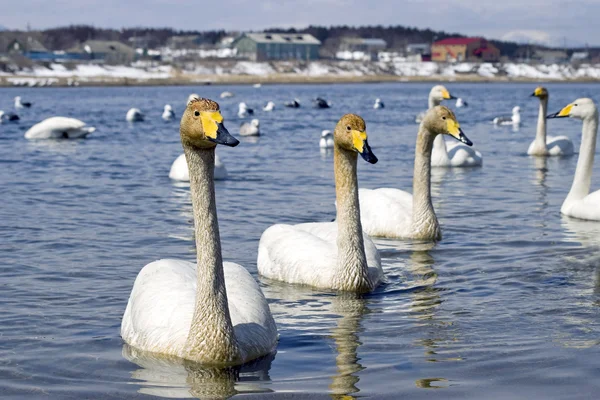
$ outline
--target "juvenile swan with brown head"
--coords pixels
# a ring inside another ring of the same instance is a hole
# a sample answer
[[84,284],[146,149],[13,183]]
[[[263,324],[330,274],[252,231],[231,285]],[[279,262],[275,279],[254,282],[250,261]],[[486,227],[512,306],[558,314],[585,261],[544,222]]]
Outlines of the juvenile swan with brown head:
[[383,279],[380,257],[374,244],[362,229],[358,196],[357,167],[358,155],[371,164],[375,164],[377,160],[368,143],[365,122],[361,117],[348,113],[339,120],[334,132],[334,166],[336,189],[337,217],[335,222],[315,223],[308,223],[296,225],[286,225],[280,224],[269,227],[261,236],[258,253],[258,270],[260,274],[269,278],[290,283],[308,285],[320,288],[363,293],[373,290]]
[[427,112],[420,126],[417,138],[414,167],[413,188],[413,194],[393,188],[367,189],[360,189],[361,219],[365,232],[372,236],[428,240],[441,240],[441,232],[437,218],[432,205],[430,187],[431,157],[434,139],[439,135],[445,134],[453,137],[466,145],[471,146],[472,142],[465,136],[453,112],[444,106],[436,106]]
[[192,99],[183,114],[180,127],[181,140],[189,169],[197,254],[197,265],[181,260],[164,259],[150,263],[142,269],[136,278],[122,322],[121,335],[129,345],[144,351],[179,357],[201,363],[231,365],[241,364],[272,352],[276,346],[277,332],[269,307],[260,288],[247,270],[238,264],[222,261],[213,179],[215,158],[215,148],[217,144],[233,147],[240,143],[226,129],[217,103],[207,99]]

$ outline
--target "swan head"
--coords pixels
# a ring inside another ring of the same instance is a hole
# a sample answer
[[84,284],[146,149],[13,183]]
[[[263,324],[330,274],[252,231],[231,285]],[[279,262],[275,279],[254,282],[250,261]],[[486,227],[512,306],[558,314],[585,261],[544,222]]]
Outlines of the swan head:
[[187,101],[188,103],[194,99],[198,99],[201,97],[198,94],[194,93],[193,93],[189,95]]
[[323,130],[321,134],[321,137],[326,137],[331,135],[331,131],[329,130]]
[[451,110],[444,106],[435,106],[435,107],[427,111],[421,124],[427,130],[435,134],[446,134],[451,136],[463,143],[467,144],[468,146],[472,146],[473,144],[466,136],[460,127],[455,115]]
[[568,117],[575,118],[583,120],[590,117],[597,115],[597,108],[595,104],[592,99],[588,98],[580,98],[562,108],[559,112],[552,114],[548,115],[547,118],[563,118]]
[[254,127],[259,127],[260,122],[259,121],[258,119],[252,119],[251,121],[251,125],[256,126]]
[[189,102],[182,117],[180,125],[180,133],[182,142],[197,148],[210,148],[214,147],[218,144],[234,147],[238,145],[239,141],[230,134],[223,124],[223,120],[218,103],[208,99],[200,98],[196,98]]
[[538,86],[531,95],[533,97],[537,97],[541,99],[543,99],[548,98],[548,94],[549,96],[547,89],[541,86]]
[[336,146],[345,150],[358,152],[364,160],[374,165],[378,160],[376,156],[373,153],[367,141],[366,124],[364,120],[360,116],[353,114],[345,114],[339,121],[336,126],[334,133],[334,142]]
[[513,106],[512,113],[514,115],[516,115],[520,113],[520,108],[519,106],[515,106],[514,108]]
[[440,85],[436,85],[431,89],[430,94],[429,96],[434,99],[439,101],[451,99],[456,99],[456,97],[451,95],[447,88],[444,87],[446,86]]

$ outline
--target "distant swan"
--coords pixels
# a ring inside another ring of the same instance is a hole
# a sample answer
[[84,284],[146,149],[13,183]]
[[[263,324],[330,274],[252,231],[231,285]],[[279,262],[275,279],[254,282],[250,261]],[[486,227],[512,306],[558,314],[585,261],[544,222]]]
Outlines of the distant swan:
[[197,264],[182,260],[164,259],[147,264],[137,276],[121,323],[121,336],[127,344],[140,350],[167,356],[173,356],[204,364],[239,365],[270,353],[275,349],[277,338],[277,330],[267,302],[259,286],[247,270],[238,264],[222,261],[213,176],[215,144],[236,146],[239,142],[226,131],[217,102],[205,99],[198,99],[189,103],[183,115],[180,130],[182,145],[190,163],[191,190],[195,232]]
[[319,147],[322,149],[334,148],[334,140],[332,132],[329,130],[323,130],[321,134],[321,137],[319,143]]
[[245,102],[240,102],[239,105],[238,113],[238,117],[243,118],[244,118],[249,115],[253,115],[254,112],[253,109],[249,108]]
[[528,151],[528,155],[539,156],[561,156],[572,155],[574,152],[574,147],[572,141],[566,136],[547,136],[546,123],[547,108],[549,97],[548,91],[542,86],[536,88],[532,95],[540,99],[540,104],[537,127],[536,137],[529,147]]
[[86,126],[86,123],[77,119],[64,117],[51,117],[40,122],[34,125],[26,132],[24,137],[27,139],[77,139],[86,137],[89,134],[95,131],[95,127]]
[[263,109],[265,111],[273,111],[275,107],[275,103],[271,101],[269,101],[265,106]]
[[233,92],[225,91],[220,94],[220,98],[224,99],[225,98],[229,98],[234,96]]
[[573,183],[570,191],[561,208],[561,213],[571,217],[587,220],[600,221],[600,189],[590,194],[592,171],[596,147],[596,143],[598,127],[598,110],[592,99],[586,98],[580,98],[565,107],[560,111],[554,114],[549,115],[548,118],[558,118],[569,117],[583,120],[582,136],[578,160]]
[[510,117],[498,117],[494,118],[492,122],[496,125],[519,125],[521,121],[520,112],[520,108],[519,106],[515,106],[512,110],[512,116]]
[[385,104],[382,102],[380,98],[376,98],[375,102],[373,106],[374,109],[380,109],[385,108]]
[[368,163],[376,163],[377,159],[368,145],[365,122],[361,117],[349,113],[340,119],[334,131],[334,166],[336,186],[337,222],[309,223],[294,225],[275,224],[265,230],[261,237],[258,252],[258,270],[260,274],[271,279],[297,284],[309,285],[314,287],[362,293],[372,291],[383,279],[380,257],[374,244],[362,230],[357,190],[357,157],[359,153]]
[[175,114],[171,106],[171,105],[168,104],[164,106],[164,110],[162,114],[162,119],[166,121],[168,121],[172,120],[176,118]]
[[472,142],[465,136],[460,127],[453,112],[443,106],[436,106],[427,112],[419,128],[415,153],[413,184],[413,194],[393,188],[367,189],[360,189],[361,219],[364,231],[371,236],[426,240],[441,240],[441,230],[432,204],[430,187],[431,171],[431,149],[436,135],[447,134],[470,146]]
[[[185,154],[181,154],[173,163],[170,170],[169,174],[169,178],[174,180],[181,181],[190,181],[189,175],[189,171],[186,159]],[[221,161],[218,155],[215,154],[214,180],[223,180],[227,178],[228,174],[225,165]]]
[[243,136],[260,136],[260,131],[259,129],[260,123],[258,119],[252,119],[251,122],[245,122],[241,124],[240,129],[240,135]]
[[126,120],[129,122],[139,122],[144,121],[144,116],[142,112],[137,108],[132,108],[127,112],[126,116]]
[[455,105],[455,107],[460,108],[469,106],[468,105],[468,103],[461,98],[457,98]]
[[33,105],[32,104],[31,102],[22,102],[20,96],[16,96],[14,99],[14,104],[15,108],[19,109],[20,108],[29,108]]

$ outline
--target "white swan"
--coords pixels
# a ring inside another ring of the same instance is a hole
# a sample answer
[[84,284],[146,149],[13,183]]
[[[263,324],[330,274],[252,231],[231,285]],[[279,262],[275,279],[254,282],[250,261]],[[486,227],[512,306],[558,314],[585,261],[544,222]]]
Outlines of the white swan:
[[129,122],[139,122],[144,121],[144,116],[142,112],[137,108],[133,108],[129,109],[126,115],[126,120]]
[[571,217],[587,220],[600,221],[600,189],[590,194],[592,170],[596,146],[596,142],[598,127],[598,110],[592,99],[587,98],[580,98],[565,107],[560,111],[554,114],[548,116],[548,118],[556,118],[569,117],[583,120],[582,137],[577,165],[573,182],[571,189],[561,208],[561,213]]
[[228,91],[225,91],[220,94],[220,98],[222,98],[222,99],[234,97],[234,95],[233,93]]
[[166,121],[170,121],[176,118],[175,114],[171,106],[172,105],[166,104],[164,107],[164,109],[162,115],[162,119]]
[[190,168],[191,188],[197,255],[197,265],[181,260],[159,260],[146,265],[137,276],[122,320],[121,335],[129,345],[141,350],[169,356],[174,356],[206,364],[231,365],[241,364],[272,352],[276,346],[277,336],[276,327],[267,302],[258,285],[246,269],[236,263],[222,262],[213,178],[215,143],[235,147],[239,142],[226,131],[217,102],[205,99],[198,99],[189,103],[182,118],[180,130],[182,143]]
[[532,95],[540,99],[540,105],[537,126],[536,138],[530,145],[527,152],[528,155],[539,156],[563,156],[572,155],[574,152],[574,146],[571,140],[566,136],[547,136],[546,131],[546,122],[547,108],[549,97],[549,92],[542,86],[536,88]]
[[87,126],[86,123],[77,119],[64,117],[51,117],[40,122],[34,125],[25,133],[24,137],[27,139],[74,139],[83,138],[95,131],[95,127]]
[[239,104],[238,113],[238,117],[243,118],[254,113],[253,109],[249,108],[245,102],[240,102]]
[[270,101],[264,106],[263,110],[266,111],[273,111],[275,107],[275,103],[271,101]]
[[365,122],[361,117],[349,113],[340,119],[334,132],[334,166],[336,186],[337,221],[324,223],[308,223],[296,225],[286,225],[280,224],[269,227],[261,236],[258,252],[258,270],[260,274],[271,279],[321,288],[355,292],[370,292],[384,279],[378,252],[374,244],[361,228],[356,166],[358,153],[368,162],[376,164],[377,160],[368,145]]
[[191,101],[195,99],[199,99],[201,97],[197,94],[195,93],[193,93],[189,95],[187,101],[186,105]]
[[[456,99],[456,97],[450,94],[450,92],[442,85],[435,85],[430,91],[428,98],[428,110],[438,105],[440,105],[443,100]],[[420,113],[415,117],[415,123],[421,123],[427,111],[424,111]]]
[[431,199],[430,183],[431,175],[431,155],[433,143],[436,136],[442,134],[447,134],[470,146],[472,142],[464,135],[454,114],[447,108],[443,106],[436,106],[427,112],[419,128],[415,153],[413,184],[413,194],[393,188],[369,189],[360,189],[361,219],[365,232],[372,236],[395,238],[405,238],[425,240],[441,240],[441,232]]
[[14,99],[14,107],[18,109],[23,108],[30,108],[32,105],[32,103],[28,102],[24,102],[20,101],[22,100],[20,96],[16,96]]
[[251,122],[245,122],[241,124],[240,129],[240,135],[243,136],[260,136],[260,132],[259,127],[260,123],[258,119],[252,119]]
[[[185,154],[181,154],[173,163],[170,170],[169,174],[169,178],[174,180],[181,181],[190,181],[189,175],[189,171]],[[216,153],[215,156],[214,180],[224,180],[228,177],[228,173],[225,166],[221,161],[218,155]]]
[[519,125],[521,121],[520,112],[520,108],[519,106],[515,106],[512,110],[512,116],[508,117],[495,117],[492,122],[496,125]]
[[329,130],[323,130],[321,134],[321,137],[319,143],[319,147],[322,149],[326,149],[333,148],[334,146],[334,140],[332,132]]
[[374,109],[380,109],[385,108],[385,104],[382,102],[380,98],[376,98],[375,102],[373,106]]

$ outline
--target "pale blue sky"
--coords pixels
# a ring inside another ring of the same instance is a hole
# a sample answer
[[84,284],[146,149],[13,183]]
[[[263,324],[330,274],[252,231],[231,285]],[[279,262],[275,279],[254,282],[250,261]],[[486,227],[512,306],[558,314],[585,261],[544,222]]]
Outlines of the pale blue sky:
[[311,24],[324,25],[402,25],[464,33],[468,35],[481,35],[491,38],[523,41],[528,39],[553,45],[562,45],[565,40],[568,46],[589,44],[600,46],[600,25],[596,22],[600,12],[600,0],[383,0],[221,0],[212,2],[199,0],[21,0],[8,0],[3,3],[0,25],[13,29],[24,29],[29,21],[33,28],[44,28],[76,24],[91,24],[95,26],[115,28],[141,26],[207,30],[216,29],[239,30],[259,30],[268,26],[301,27]]

